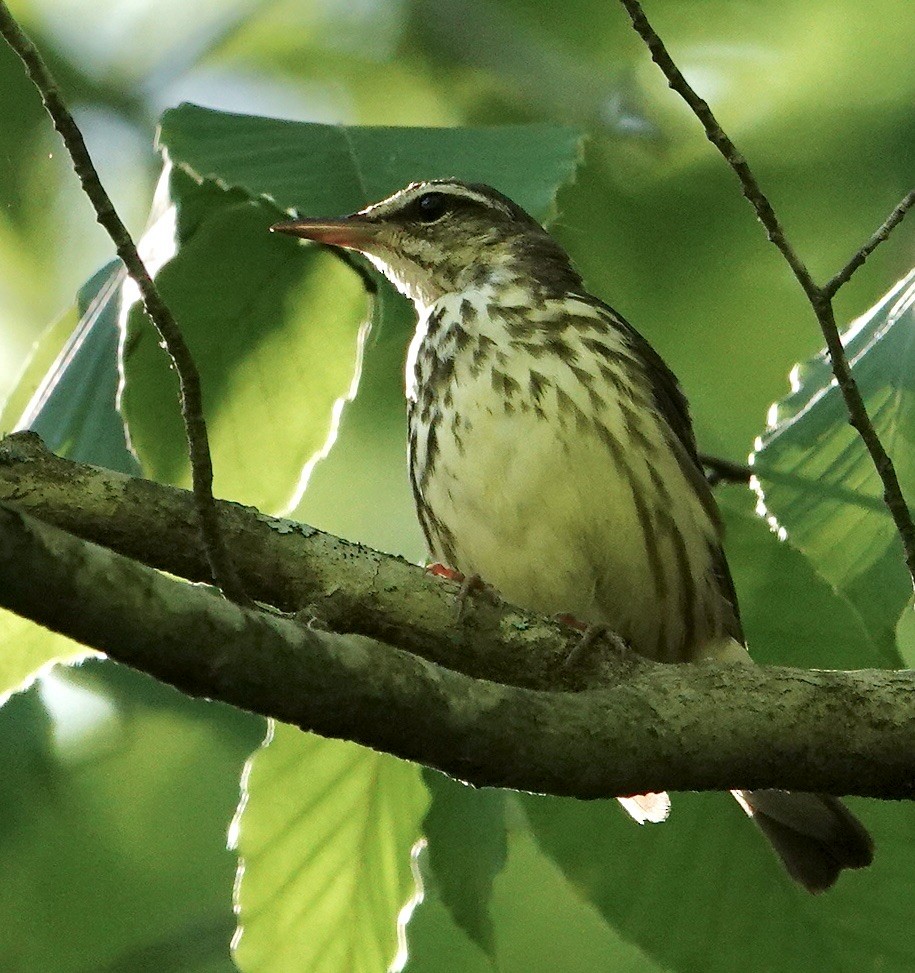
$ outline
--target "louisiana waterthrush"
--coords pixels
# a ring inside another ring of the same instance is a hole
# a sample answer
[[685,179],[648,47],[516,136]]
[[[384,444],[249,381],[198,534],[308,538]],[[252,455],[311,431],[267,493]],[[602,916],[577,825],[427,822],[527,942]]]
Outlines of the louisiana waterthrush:
[[[660,661],[681,662],[710,658],[747,658],[734,589],[722,547],[720,517],[698,458],[687,403],[675,376],[646,340],[609,306],[587,292],[564,249],[517,204],[488,186],[436,179],[414,184],[346,218],[284,222],[273,229],[363,253],[414,305],[419,319],[406,363],[410,477],[418,515],[432,556],[464,575],[480,577],[510,602],[545,614],[568,613],[591,624],[606,624],[640,653]],[[844,867],[861,868],[872,861],[872,841],[864,828],[839,800],[829,796],[768,790],[734,794],[775,848],[791,876],[812,892],[829,887]],[[665,794],[623,800],[637,820],[664,818],[668,806]]]

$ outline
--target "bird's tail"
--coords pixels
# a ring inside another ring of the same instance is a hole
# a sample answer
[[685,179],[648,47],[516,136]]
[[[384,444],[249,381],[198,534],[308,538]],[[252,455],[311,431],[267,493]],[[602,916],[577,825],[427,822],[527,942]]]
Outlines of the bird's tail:
[[861,822],[834,796],[775,790],[732,791],[745,811],[757,824],[778,855],[791,877],[813,894],[831,887],[844,868],[861,868],[869,865],[873,857],[873,841]]
[[670,812],[670,800],[667,792],[660,792],[617,798],[618,802],[638,824],[651,823],[660,823],[666,820]]

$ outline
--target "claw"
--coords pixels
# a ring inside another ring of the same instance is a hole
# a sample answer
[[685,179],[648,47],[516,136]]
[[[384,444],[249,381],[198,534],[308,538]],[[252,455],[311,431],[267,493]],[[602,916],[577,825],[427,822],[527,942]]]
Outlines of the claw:
[[603,639],[607,639],[624,659],[630,650],[626,642],[612,631],[604,623],[587,623],[568,614],[556,615],[557,620],[566,625],[583,633],[581,638],[572,648],[563,664],[563,669],[574,668],[596,644]]
[[473,574],[466,576],[461,572],[437,562],[426,566],[425,571],[430,574],[461,584],[456,596],[457,609],[454,621],[458,622],[462,620],[467,603],[472,594],[483,594],[490,598],[494,603],[499,600],[493,588],[485,583],[479,575]]

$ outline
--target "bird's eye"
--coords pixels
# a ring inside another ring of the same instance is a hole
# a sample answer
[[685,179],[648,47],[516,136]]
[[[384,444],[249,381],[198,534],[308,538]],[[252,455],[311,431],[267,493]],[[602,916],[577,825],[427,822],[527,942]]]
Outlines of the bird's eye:
[[429,192],[420,196],[416,202],[416,210],[419,220],[424,223],[431,223],[441,218],[445,213],[447,209],[447,201],[444,194],[436,192]]

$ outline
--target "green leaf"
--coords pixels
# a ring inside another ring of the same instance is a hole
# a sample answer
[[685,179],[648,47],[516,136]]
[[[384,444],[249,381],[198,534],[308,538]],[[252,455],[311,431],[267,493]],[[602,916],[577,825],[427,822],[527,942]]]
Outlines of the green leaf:
[[[872,634],[886,646],[891,645],[896,622],[911,593],[911,582],[906,572],[900,539],[882,500],[882,485],[861,439],[848,422],[846,408],[824,352],[792,371],[792,393],[772,408],[770,424],[754,456],[755,471],[768,515],[786,531],[789,541],[809,558],[819,573],[854,603]],[[902,488],[910,502],[915,493],[915,346],[915,270],[845,332],[843,342],[875,429],[894,461]],[[897,661],[884,647],[888,664]]]
[[[329,436],[335,402],[347,394],[355,365],[358,331],[368,312],[364,288],[350,269],[325,252],[298,246],[268,233],[277,211],[240,195],[197,185],[181,175],[171,183],[177,194],[177,254],[156,274],[159,288],[172,309],[200,373],[215,473],[214,488],[216,494],[273,511],[285,509],[296,497],[304,468]],[[177,379],[153,329],[137,305],[129,315],[122,400],[132,443],[149,477],[185,486],[190,482],[186,440],[180,412]]]
[[398,913],[415,891],[410,865],[412,848],[418,839],[428,800],[418,766],[348,743],[321,739],[278,724],[272,742],[251,759],[237,843],[243,870],[237,898],[241,936],[235,950],[236,963],[246,973],[304,970],[314,973],[384,973],[398,951]]
[[405,973],[465,973],[487,973],[494,969],[502,973],[527,973],[546,969],[555,973],[591,973],[596,970],[611,970],[615,973],[660,973],[661,967],[641,950],[618,935],[554,863],[536,845],[514,798],[508,798],[507,809],[512,822],[508,833],[508,863],[494,881],[492,901],[496,949],[491,965],[450,920],[437,893],[437,875],[431,876],[426,896],[408,927],[409,959]]
[[580,896],[579,891],[536,844],[522,816],[515,814],[519,819],[510,830],[508,866],[496,881],[493,912],[497,927],[499,969],[521,972],[538,969],[567,973],[588,973],[595,970],[612,970],[616,973],[659,973],[659,967],[653,958],[602,922],[599,911]]
[[38,625],[9,611],[0,610],[0,704],[3,704],[5,696],[18,688],[31,676],[51,661],[72,661],[93,653],[82,645]]
[[237,796],[237,780],[245,759],[263,732],[264,721],[226,706],[191,700],[149,678],[105,661],[91,660],[76,668],[57,667],[37,680],[26,692],[13,695],[0,712],[0,745],[5,759],[0,785],[0,856],[5,872],[0,888],[0,950],[3,968],[18,973],[70,973],[89,970],[122,973],[232,973],[229,947],[234,925],[230,899],[236,862],[225,846],[225,833]]
[[675,794],[670,818],[663,825],[636,827],[611,803],[529,797],[522,799],[539,844],[620,935],[634,943],[666,968],[684,973],[788,973],[824,969],[834,973],[855,973],[865,968],[904,973],[915,964],[915,932],[905,920],[903,903],[915,877],[911,849],[915,834],[915,815],[909,806],[879,802],[849,801],[872,831],[878,849],[873,867],[844,875],[833,890],[815,898],[792,884],[734,800],[723,794]]
[[552,214],[557,187],[573,178],[579,160],[582,135],[577,128],[543,124],[479,128],[402,128],[363,126],[330,126],[224,113],[186,104],[162,114],[158,139],[171,161],[201,178],[239,187],[252,196],[266,196],[280,207],[326,217],[350,212],[393,192],[414,180],[447,177],[490,183],[542,219]]
[[137,472],[136,463],[127,448],[122,421],[116,407],[118,379],[116,362],[121,291],[125,275],[119,262],[112,262],[98,272],[80,289],[75,306],[50,327],[38,341],[17,385],[4,405],[0,426],[3,430],[30,429],[40,434],[49,448],[60,455],[130,473]]
[[441,899],[457,924],[491,959],[494,955],[495,944],[490,907],[493,882],[505,865],[507,851],[505,818],[505,792],[491,789],[475,789],[431,770],[425,770],[424,779],[432,797],[432,802],[422,827],[428,841],[428,859]]

